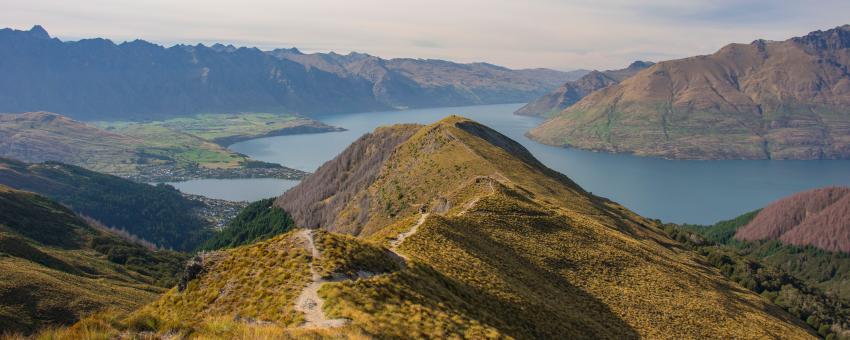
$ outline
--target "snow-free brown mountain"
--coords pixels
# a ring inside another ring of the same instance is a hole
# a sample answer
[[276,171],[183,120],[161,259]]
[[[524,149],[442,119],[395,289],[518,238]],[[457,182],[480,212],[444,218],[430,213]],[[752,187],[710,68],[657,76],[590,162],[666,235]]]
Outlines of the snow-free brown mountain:
[[457,105],[490,104],[526,101],[541,95],[580,75],[545,69],[513,70],[484,63],[462,64],[439,60],[403,59],[383,59],[363,54],[303,54],[295,49],[268,51],[251,48],[216,45],[176,45],[168,48],[141,40],[117,44],[101,38],[64,42],[51,36],[39,25],[28,31],[0,29],[0,112],[52,111],[80,119],[147,118],[207,112],[240,112],[244,111],[314,113],[352,112]]
[[757,40],[749,44],[729,44],[714,54],[661,62],[617,84],[593,93],[530,132],[532,138],[545,143],[600,151],[633,153],[638,155],[685,159],[850,159],[850,35],[850,24],[782,41]]
[[813,246],[824,250],[850,253],[850,187],[828,187],[798,193],[782,199],[769,205],[763,209],[754,217],[752,221],[737,231],[735,235],[736,239],[749,241],[768,240],[777,239],[784,243],[800,246]]
[[639,61],[635,61],[626,68],[615,70],[598,71],[594,70],[576,80],[568,82],[563,85],[554,91],[547,94],[530,102],[516,111],[515,114],[521,115],[538,116],[547,117],[556,114],[574,104],[594,91],[616,84],[642,70],[654,64],[653,62]]

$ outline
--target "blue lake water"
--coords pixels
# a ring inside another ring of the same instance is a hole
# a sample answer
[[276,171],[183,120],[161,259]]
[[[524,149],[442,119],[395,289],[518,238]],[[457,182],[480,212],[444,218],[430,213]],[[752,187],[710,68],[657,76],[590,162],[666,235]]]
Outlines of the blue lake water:
[[234,201],[252,201],[279,196],[283,192],[300,183],[296,180],[261,178],[256,179],[250,178],[248,179],[200,179],[181,182],[171,182],[165,183],[173,186],[183,192],[188,193],[201,195],[212,198],[223,199]]
[[[546,146],[529,140],[524,133],[541,122],[539,118],[516,116],[511,113],[522,104],[507,104],[332,115],[314,117],[324,122],[349,129],[344,132],[262,138],[238,143],[231,146],[233,150],[263,161],[274,162],[306,171],[313,171],[324,162],[331,159],[361,135],[379,126],[400,123],[431,123],[451,114],[459,114],[483,123],[520,142],[546,165],[567,175],[587,190],[618,202],[642,215],[667,221],[708,224],[759,208],[779,198],[798,191],[829,185],[850,185],[850,161],[687,161],[637,157],[629,155],[600,153]],[[185,191],[222,198],[237,199],[260,199],[278,191],[283,192],[291,183],[272,184],[274,180],[243,179],[230,182],[223,180]],[[254,187],[253,182],[263,183]]]

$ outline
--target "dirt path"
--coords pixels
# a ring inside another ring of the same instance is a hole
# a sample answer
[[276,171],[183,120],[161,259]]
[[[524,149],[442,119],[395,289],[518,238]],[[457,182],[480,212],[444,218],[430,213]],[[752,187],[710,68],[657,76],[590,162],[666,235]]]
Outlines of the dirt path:
[[425,212],[421,214],[419,219],[417,223],[406,232],[403,232],[398,235],[396,239],[390,241],[390,251],[397,254],[402,257],[406,259],[405,255],[398,254],[396,250],[405,240],[407,238],[417,232],[419,227],[425,222],[430,213]]
[[[318,291],[323,284],[329,282],[337,282],[346,280],[349,278],[341,277],[335,277],[331,279],[324,279],[315,268],[315,262],[311,262],[310,270],[312,278],[310,283],[303,289],[296,301],[295,310],[305,313],[305,322],[298,327],[307,328],[327,328],[340,327],[348,324],[351,321],[347,319],[328,319],[323,310],[323,300],[318,296]],[[311,253],[312,257],[312,261],[317,261],[321,256],[319,251],[314,244],[313,230],[305,229],[298,232],[298,237],[302,238],[305,242],[306,247]]]
[[[462,216],[466,214],[469,210],[477,204],[481,197],[481,196],[477,197],[465,204],[463,209],[462,210],[458,215],[458,216]],[[488,181],[488,185],[490,190],[490,195],[496,194],[495,193],[495,189],[492,183]]]

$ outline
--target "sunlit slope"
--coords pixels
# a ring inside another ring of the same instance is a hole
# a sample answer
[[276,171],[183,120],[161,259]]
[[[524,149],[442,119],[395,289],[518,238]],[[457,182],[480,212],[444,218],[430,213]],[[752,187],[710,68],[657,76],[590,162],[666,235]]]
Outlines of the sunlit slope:
[[850,62],[850,24],[812,33],[782,41],[757,40],[749,44],[729,44],[713,54],[660,62],[619,83],[594,92],[529,132],[531,138],[547,144],[610,152],[633,153],[637,155],[684,159],[850,159],[850,79],[847,72]]
[[[566,177],[543,166],[520,145],[489,128],[460,117],[450,117],[431,125],[382,128],[364,137],[313,175],[325,182],[351,185],[333,190],[308,179],[278,200],[278,204],[315,208],[301,210],[295,221],[319,221],[321,228],[332,232],[297,229],[272,239],[210,255],[183,291],[175,289],[139,314],[198,324],[195,329],[210,329],[201,320],[237,316],[248,324],[351,332],[382,338],[407,337],[530,338],[812,338],[801,324],[764,299],[727,280],[699,258],[662,234],[655,224],[610,201],[590,195]],[[316,301],[312,308],[301,301]]]
[[[415,334],[430,335],[473,332],[496,333],[518,337],[556,337],[585,335],[591,337],[756,337],[769,336],[808,337],[807,333],[776,307],[727,280],[658,231],[655,225],[615,203],[590,195],[567,178],[543,166],[519,144],[482,125],[460,117],[450,117],[440,122],[422,128],[395,148],[369,186],[357,194],[347,194],[348,202],[327,226],[331,230],[364,236],[378,242],[387,242],[413,226],[422,210],[431,215],[399,248],[400,254],[407,254],[415,264],[393,276],[328,285],[329,308],[373,334]],[[316,196],[323,201],[337,198]],[[332,177],[320,171],[315,176]]]

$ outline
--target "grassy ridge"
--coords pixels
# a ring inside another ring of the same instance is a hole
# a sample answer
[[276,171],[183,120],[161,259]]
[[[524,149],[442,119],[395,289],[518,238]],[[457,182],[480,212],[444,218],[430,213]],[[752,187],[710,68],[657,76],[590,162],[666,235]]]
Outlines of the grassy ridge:
[[[295,299],[310,280],[310,268],[316,268],[323,274],[365,272],[382,274],[324,283],[318,291],[327,318],[349,318],[352,324],[341,330],[383,338],[685,338],[814,338],[814,333],[804,323],[763,297],[726,278],[703,257],[668,236],[657,223],[645,219],[608,200],[590,195],[564,176],[546,168],[517,143],[481,125],[457,116],[421,128],[383,157],[352,157],[345,169],[378,169],[377,173],[354,185],[359,189],[331,198],[321,194],[325,186],[303,186],[302,194],[322,200],[317,205],[334,200],[335,216],[328,216],[322,227],[358,235],[342,236],[329,232],[313,232],[316,247],[323,254],[317,264],[307,252],[306,239],[291,231],[260,242],[200,256],[198,275],[190,279],[184,291],[173,290],[126,320],[129,330],[198,335],[223,317],[246,327],[294,327],[304,318],[294,310]],[[340,183],[351,172],[313,174],[330,183]],[[364,140],[352,147],[376,152],[385,150]],[[416,231],[399,244],[390,241],[415,227]],[[394,249],[398,256],[388,256],[386,248]]]
[[192,327],[207,318],[226,316],[237,316],[254,320],[262,320],[285,326],[297,324],[303,319],[294,309],[294,301],[310,278],[308,253],[301,245],[301,240],[293,237],[293,232],[289,232],[258,243],[235,248],[222,252],[215,252],[202,255],[205,273],[197,279],[190,281],[186,289],[181,292],[174,288],[154,303],[139,311],[138,315],[163,320],[174,327],[181,324],[186,327]]
[[382,242],[395,236],[391,233],[409,229],[424,208],[434,213],[398,249],[414,262],[399,272],[364,280],[326,284],[321,292],[333,317],[349,318],[368,333],[384,336],[463,337],[510,336],[520,338],[600,337],[632,338],[639,337],[755,337],[782,334],[799,337],[810,336],[792,316],[743,288],[724,279],[718,271],[703,264],[700,257],[682,249],[652,223],[607,200],[591,196],[567,178],[542,166],[522,147],[495,132],[456,116],[423,128],[396,148],[372,183],[363,192],[352,194],[331,227]]

